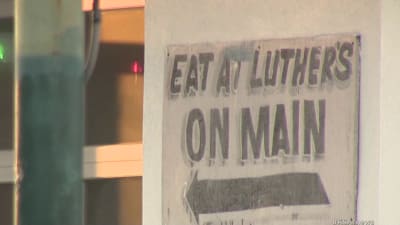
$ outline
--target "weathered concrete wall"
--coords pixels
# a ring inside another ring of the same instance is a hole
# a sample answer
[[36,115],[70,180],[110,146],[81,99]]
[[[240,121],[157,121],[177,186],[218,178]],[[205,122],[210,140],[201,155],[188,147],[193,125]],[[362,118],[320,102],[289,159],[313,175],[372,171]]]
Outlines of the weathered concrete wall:
[[146,63],[144,109],[144,171],[143,206],[144,210],[143,225],[154,225],[161,224],[161,183],[162,122],[164,83],[165,56],[166,46],[173,44],[179,44],[213,42],[228,42],[233,41],[304,37],[325,34],[356,32],[361,34],[362,43],[361,64],[361,91],[360,150],[358,212],[359,219],[378,221],[378,201],[380,130],[380,111],[379,107],[380,85],[380,31],[381,27],[380,4],[379,0],[364,0],[348,1],[344,0],[332,1],[309,0],[305,1],[296,1],[256,0],[248,1],[232,0],[178,1],[148,0],[146,4],[145,35],[145,59]]

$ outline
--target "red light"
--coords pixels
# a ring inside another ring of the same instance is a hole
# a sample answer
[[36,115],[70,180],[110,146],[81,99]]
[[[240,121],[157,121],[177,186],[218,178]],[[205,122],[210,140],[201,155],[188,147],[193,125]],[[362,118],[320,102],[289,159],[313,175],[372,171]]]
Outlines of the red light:
[[143,67],[140,63],[139,61],[135,60],[131,65],[131,72],[136,73],[143,73]]

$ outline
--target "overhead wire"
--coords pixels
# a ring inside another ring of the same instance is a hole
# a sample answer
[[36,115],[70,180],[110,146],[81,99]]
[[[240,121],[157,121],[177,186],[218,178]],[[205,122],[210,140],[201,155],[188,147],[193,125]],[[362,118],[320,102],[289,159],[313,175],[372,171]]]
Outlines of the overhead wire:
[[84,74],[85,72],[85,79],[87,83],[90,79],[92,75],[97,61],[100,43],[101,18],[101,12],[99,8],[99,0],[93,0],[93,6],[91,14],[91,25],[89,35],[89,42],[87,56]]

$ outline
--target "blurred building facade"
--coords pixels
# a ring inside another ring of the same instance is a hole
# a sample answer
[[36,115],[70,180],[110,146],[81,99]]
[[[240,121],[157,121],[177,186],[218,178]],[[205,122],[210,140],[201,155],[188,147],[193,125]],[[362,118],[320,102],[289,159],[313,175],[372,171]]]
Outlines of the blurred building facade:
[[[127,4],[102,4],[102,6],[102,20],[101,41],[98,60],[93,76],[87,85],[86,98],[86,146],[84,150],[85,208],[85,225],[104,225],[108,224],[135,225],[142,224],[142,120],[143,98],[144,32],[144,3]],[[0,41],[4,46],[7,52],[6,59],[0,61],[0,225],[12,225],[13,193],[13,110],[13,43],[14,33],[13,2],[9,0],[0,0]],[[83,12],[86,16],[86,29],[88,34],[90,26],[89,19],[91,15],[87,12]],[[87,10],[87,2],[83,2],[83,8]]]

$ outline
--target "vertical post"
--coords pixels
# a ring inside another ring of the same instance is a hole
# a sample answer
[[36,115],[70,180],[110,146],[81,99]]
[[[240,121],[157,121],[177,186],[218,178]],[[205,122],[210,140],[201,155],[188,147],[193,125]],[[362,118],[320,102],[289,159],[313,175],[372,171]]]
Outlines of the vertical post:
[[15,196],[16,213],[14,217],[14,224],[23,225],[83,225],[83,204],[82,151],[84,139],[84,95],[85,81],[83,72],[84,61],[83,14],[81,8],[81,0],[15,0],[16,33],[15,44],[16,49],[15,80],[15,132],[14,143],[16,151],[17,170]]

